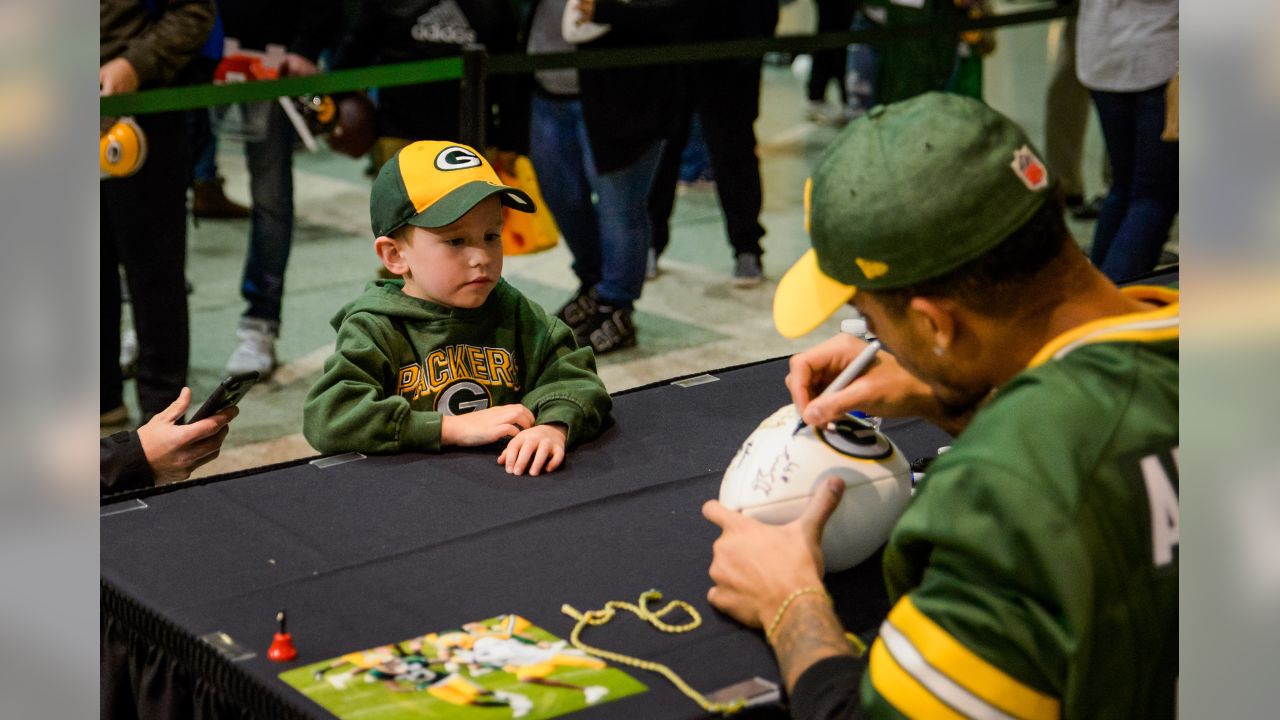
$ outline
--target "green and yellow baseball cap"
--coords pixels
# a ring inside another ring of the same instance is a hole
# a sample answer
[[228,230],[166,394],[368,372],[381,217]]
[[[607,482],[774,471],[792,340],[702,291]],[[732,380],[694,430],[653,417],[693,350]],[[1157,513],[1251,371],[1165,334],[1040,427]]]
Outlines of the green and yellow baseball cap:
[[449,141],[419,141],[406,146],[385,163],[373,183],[370,202],[371,223],[374,236],[384,236],[407,224],[427,228],[440,227],[455,222],[482,200],[492,195],[498,195],[503,205],[522,212],[533,213],[537,209],[531,198],[522,190],[502,184],[494,170],[482,155],[469,146]]
[[813,246],[781,279],[774,298],[774,324],[785,337],[798,337],[811,331],[853,297],[856,288],[883,289],[906,286],[941,275],[985,254],[1027,222],[1043,204],[1052,186],[1049,172],[1023,131],[1015,123],[979,101],[955,94],[929,93],[898,103],[876,107],[847,126],[821,157],[804,189],[805,221]]

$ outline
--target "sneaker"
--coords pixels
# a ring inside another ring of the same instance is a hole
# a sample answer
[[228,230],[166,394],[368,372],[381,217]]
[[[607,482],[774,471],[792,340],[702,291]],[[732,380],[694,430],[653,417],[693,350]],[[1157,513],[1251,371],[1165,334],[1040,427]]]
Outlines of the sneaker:
[[193,185],[192,215],[197,218],[206,219],[244,219],[250,216],[250,209],[233,201],[226,197],[223,188],[224,178],[218,177],[210,180],[196,180]]
[[759,286],[763,281],[763,274],[759,255],[745,252],[737,254],[733,276],[733,284],[737,287],[743,288]]
[[104,427],[124,425],[128,420],[128,409],[123,403],[119,406],[109,410],[100,412],[100,426]]
[[122,336],[118,361],[123,379],[130,379],[135,377],[138,369],[139,347],[136,330],[131,328],[125,331]]
[[716,181],[712,178],[700,177],[690,181],[680,180],[677,185],[677,196],[684,196],[692,193],[713,192],[716,190]]
[[598,299],[593,289],[583,286],[554,314],[562,321],[575,332],[581,327],[598,311]]
[[233,375],[256,371],[265,379],[272,373],[276,366],[274,346],[278,331],[278,322],[252,317],[241,317],[237,330],[238,344],[227,363],[226,368],[227,373]]
[[579,346],[590,346],[597,356],[636,345],[636,333],[632,320],[633,311],[629,309],[620,309],[609,306],[601,305],[585,324],[574,331]]
[[1076,220],[1094,220],[1098,218],[1100,214],[1102,206],[1105,201],[1105,195],[1100,195],[1087,202],[1080,196],[1070,196],[1066,198],[1065,204],[1068,211]]
[[810,100],[807,105],[805,117],[809,122],[820,123],[825,117],[825,102]]
[[833,127],[842,127],[852,120],[853,113],[846,107],[840,107],[828,104],[824,101],[809,101],[806,112],[806,119],[817,125]]

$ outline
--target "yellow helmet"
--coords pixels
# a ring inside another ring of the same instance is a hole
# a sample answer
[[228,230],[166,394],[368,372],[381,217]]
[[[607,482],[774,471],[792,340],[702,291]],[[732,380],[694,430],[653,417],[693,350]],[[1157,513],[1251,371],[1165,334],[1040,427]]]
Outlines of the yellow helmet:
[[145,135],[140,127],[132,117],[123,117],[118,119],[104,131],[100,131],[100,147],[99,151],[100,169],[100,179],[129,177],[137,172],[145,162],[147,151],[147,145]]

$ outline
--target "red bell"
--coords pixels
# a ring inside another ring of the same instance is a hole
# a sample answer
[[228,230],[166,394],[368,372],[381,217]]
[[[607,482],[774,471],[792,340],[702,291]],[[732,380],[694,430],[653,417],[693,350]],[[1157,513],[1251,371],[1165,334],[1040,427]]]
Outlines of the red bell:
[[277,619],[279,626],[279,631],[274,634],[273,640],[267,652],[268,659],[275,662],[287,662],[296,658],[297,652],[290,635],[285,628],[285,614],[282,609],[277,615]]

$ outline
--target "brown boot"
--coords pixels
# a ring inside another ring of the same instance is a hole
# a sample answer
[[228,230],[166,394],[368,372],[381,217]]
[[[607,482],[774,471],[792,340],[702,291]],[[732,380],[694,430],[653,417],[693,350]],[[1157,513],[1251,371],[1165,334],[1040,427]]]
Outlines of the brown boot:
[[250,216],[249,208],[234,202],[225,196],[223,189],[224,178],[218,177],[212,180],[196,180],[193,184],[193,196],[192,213],[194,217],[205,219],[244,219]]

